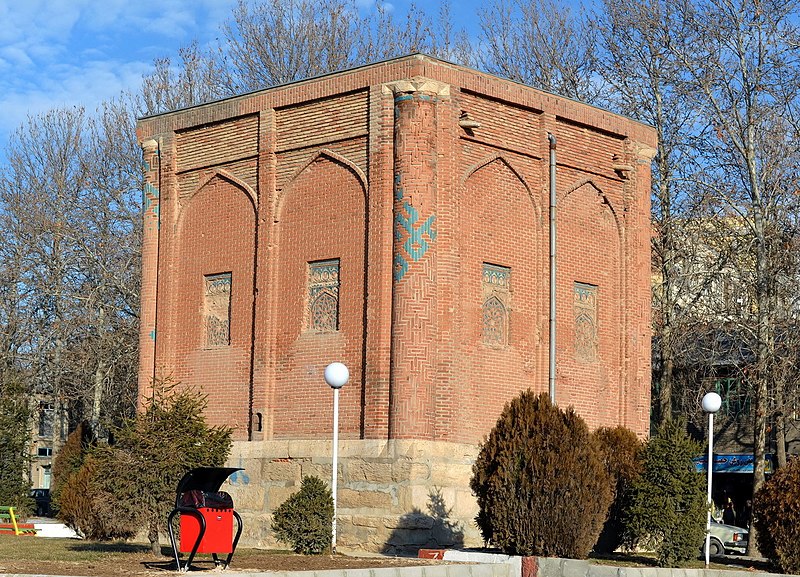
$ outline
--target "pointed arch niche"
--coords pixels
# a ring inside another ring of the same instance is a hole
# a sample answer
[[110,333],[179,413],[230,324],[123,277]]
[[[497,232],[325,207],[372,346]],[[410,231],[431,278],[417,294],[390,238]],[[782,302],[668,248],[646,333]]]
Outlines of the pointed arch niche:
[[342,392],[342,414],[340,426],[343,434],[361,434],[363,345],[366,304],[366,190],[364,174],[353,162],[331,151],[321,150],[309,156],[279,194],[275,211],[273,235],[277,248],[273,274],[274,284],[271,321],[274,325],[276,338],[274,346],[276,364],[274,406],[274,437],[304,435],[315,439],[332,425],[304,418],[303,406],[325,406],[330,402],[329,392],[310,376],[308,368],[336,360],[345,363],[350,370],[350,380]]
[[[458,198],[458,221],[455,233],[461,259],[457,322],[462,350],[457,357],[457,375],[475,375],[467,383],[460,379],[453,390],[459,390],[461,421],[466,436],[475,433],[468,429],[471,423],[480,423],[487,412],[501,411],[504,403],[530,384],[538,364],[536,357],[539,326],[541,319],[541,222],[538,202],[519,170],[509,158],[494,154],[466,170],[461,193]],[[480,391],[469,390],[473,382],[482,383]]]
[[248,424],[253,305],[255,233],[255,194],[248,186],[231,175],[221,172],[214,172],[207,176],[190,196],[186,198],[178,216],[176,230],[177,250],[173,256],[169,295],[173,305],[167,308],[175,316],[165,329],[174,332],[170,335],[175,379],[188,386],[200,387],[214,397],[227,399],[230,409],[224,423],[237,427],[237,435],[247,434]]
[[569,186],[558,201],[557,226],[558,230],[557,265],[558,348],[559,368],[570,380],[561,389],[576,392],[574,397],[564,400],[591,417],[604,412],[600,419],[616,419],[618,406],[616,402],[597,404],[595,399],[608,397],[605,389],[616,390],[620,373],[612,368],[621,364],[621,336],[625,328],[623,314],[622,251],[623,235],[622,226],[610,194],[592,180],[586,178]]

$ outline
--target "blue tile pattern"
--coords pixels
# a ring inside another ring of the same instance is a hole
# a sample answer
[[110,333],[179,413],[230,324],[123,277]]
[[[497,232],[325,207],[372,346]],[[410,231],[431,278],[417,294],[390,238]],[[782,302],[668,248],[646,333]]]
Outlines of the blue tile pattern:
[[395,207],[394,232],[397,249],[394,259],[394,279],[399,282],[405,275],[413,262],[417,262],[422,259],[431,247],[437,236],[435,225],[436,217],[433,213],[423,221],[418,211],[405,197],[401,184],[401,174],[395,174],[395,201],[400,205]]

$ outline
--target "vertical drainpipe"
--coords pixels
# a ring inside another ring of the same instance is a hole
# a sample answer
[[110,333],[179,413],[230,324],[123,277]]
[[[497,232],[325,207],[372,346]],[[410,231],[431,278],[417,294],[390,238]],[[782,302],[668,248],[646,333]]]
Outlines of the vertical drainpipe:
[[549,222],[550,226],[549,241],[550,249],[549,254],[550,272],[549,289],[550,287],[549,302],[549,395],[552,403],[556,405],[556,390],[555,386],[556,364],[556,137],[548,132],[549,150],[549,164],[550,170],[549,174],[550,194]]

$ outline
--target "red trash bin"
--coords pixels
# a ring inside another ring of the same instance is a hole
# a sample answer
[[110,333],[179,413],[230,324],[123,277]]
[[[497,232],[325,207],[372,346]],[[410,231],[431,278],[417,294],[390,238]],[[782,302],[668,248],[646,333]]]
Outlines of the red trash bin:
[[[187,571],[196,553],[211,553],[215,564],[224,568],[228,567],[242,531],[242,519],[234,509],[232,497],[228,493],[219,491],[220,486],[232,473],[243,469],[237,468],[199,468],[189,471],[179,482],[176,494],[176,505],[167,520],[168,530],[177,566],[179,571]],[[180,548],[176,542],[172,520],[180,512]],[[185,565],[181,563],[179,553],[188,553],[189,555]],[[227,559],[223,562],[218,559],[216,554],[227,553]],[[237,522],[237,530],[234,538],[233,527],[234,518]]]
[[233,553],[233,501],[229,494],[225,492],[204,493],[198,490],[192,490],[184,493],[181,500],[181,506],[194,508],[205,521],[205,530],[201,538],[203,524],[198,516],[190,513],[182,513],[180,519],[180,552],[187,553],[192,551],[199,538],[200,540],[196,553]]

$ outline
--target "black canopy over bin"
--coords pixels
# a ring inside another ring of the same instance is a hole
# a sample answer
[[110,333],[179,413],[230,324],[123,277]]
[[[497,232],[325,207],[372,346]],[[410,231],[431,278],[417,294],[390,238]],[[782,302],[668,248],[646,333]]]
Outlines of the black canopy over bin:
[[[211,553],[215,564],[224,568],[228,568],[243,528],[241,517],[233,508],[233,500],[229,494],[218,490],[228,477],[243,468],[201,467],[190,470],[185,474],[178,484],[176,491],[175,507],[168,517],[167,526],[178,570],[187,571],[194,557],[197,552]],[[172,521],[177,513],[181,513],[181,548],[176,542]],[[180,562],[179,549],[183,552],[190,552],[185,565]],[[232,541],[232,522],[235,517],[237,524],[237,532]],[[226,560],[222,562],[217,558],[217,553],[228,553]]]

